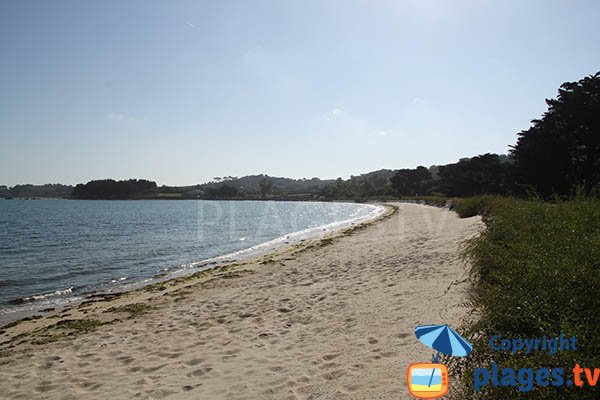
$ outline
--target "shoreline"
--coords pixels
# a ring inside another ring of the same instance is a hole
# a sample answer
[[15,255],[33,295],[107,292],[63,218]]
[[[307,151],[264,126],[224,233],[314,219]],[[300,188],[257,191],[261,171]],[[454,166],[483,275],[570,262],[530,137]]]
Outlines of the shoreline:
[[[63,294],[72,293],[72,287],[58,289],[52,292],[31,294],[15,300],[20,302],[13,305],[11,311],[7,312],[0,310],[0,331],[6,326],[24,319],[42,317],[53,311],[73,307],[92,298],[107,295],[126,293],[171,280],[181,278],[201,272],[234,263],[263,256],[282,248],[289,247],[307,240],[319,239],[327,235],[334,234],[353,226],[377,220],[381,215],[385,214],[385,207],[380,203],[364,203],[374,209],[368,215],[357,219],[346,219],[288,233],[257,244],[227,253],[187,263],[160,274],[123,283],[107,289],[73,293],[71,297],[59,297]],[[43,304],[37,302],[36,298],[43,299],[56,296],[56,301]]]
[[[57,398],[68,392],[80,397],[98,398],[100,387],[103,394],[118,398],[162,398],[176,393],[178,398],[290,398],[369,398],[383,394],[382,398],[405,397],[404,364],[430,359],[429,350],[412,340],[414,324],[442,322],[457,324],[465,314],[465,283],[459,283],[466,274],[458,253],[458,243],[476,234],[481,227],[480,218],[459,219],[454,212],[422,205],[396,203],[378,218],[322,238],[309,240],[257,257],[117,295],[103,296],[40,318],[17,323],[0,334],[0,378],[6,383],[6,394]],[[49,364],[52,368],[39,369],[41,383],[34,388],[22,387],[18,372]],[[119,388],[109,385],[113,380],[124,380]],[[94,354],[92,364],[84,360],[88,354]]]
[[[40,309],[19,311],[15,312],[16,318],[0,324],[0,352],[3,340],[2,336],[7,329],[24,322],[33,321],[44,318],[52,318],[56,315],[90,302],[103,301],[98,299],[108,298],[112,299],[142,291],[147,288],[167,285],[171,282],[184,282],[190,279],[206,276],[212,271],[228,270],[232,267],[262,261],[285,252],[297,249],[309,248],[316,243],[347,234],[355,229],[359,229],[363,226],[367,226],[387,217],[395,212],[395,207],[379,203],[372,205],[383,210],[371,218],[359,222],[339,221],[315,227],[314,230],[337,224],[343,224],[338,227],[323,233],[318,233],[313,237],[287,242],[282,240],[280,244],[264,246],[275,241],[304,231],[292,232],[266,242],[230,253],[190,263],[191,268],[202,268],[197,271],[192,271],[177,274],[181,271],[174,271],[162,277],[151,278],[152,282],[145,284],[148,280],[132,283],[129,287],[122,290],[117,289],[113,291],[84,293],[81,297],[63,304],[41,306]],[[249,252],[238,259],[232,258],[232,255]],[[263,250],[259,249],[254,253],[251,249],[265,246]]]

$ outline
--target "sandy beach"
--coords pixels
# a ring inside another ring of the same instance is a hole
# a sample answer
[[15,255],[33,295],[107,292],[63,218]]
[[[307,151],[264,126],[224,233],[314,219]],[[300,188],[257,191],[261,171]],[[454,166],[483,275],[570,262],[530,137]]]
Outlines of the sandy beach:
[[409,399],[405,381],[406,368],[410,363],[430,360],[432,352],[416,340],[413,327],[420,324],[445,323],[457,327],[467,312],[467,267],[460,257],[460,245],[483,228],[479,217],[461,219],[452,211],[416,204],[395,204],[377,221],[321,239],[306,241],[270,254],[190,277],[159,284],[117,296],[108,296],[5,328],[0,335],[0,398],[21,399],[163,399]]

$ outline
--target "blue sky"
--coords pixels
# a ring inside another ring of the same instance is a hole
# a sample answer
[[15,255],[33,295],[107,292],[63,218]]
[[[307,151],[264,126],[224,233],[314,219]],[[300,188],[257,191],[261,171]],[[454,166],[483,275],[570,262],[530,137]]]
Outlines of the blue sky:
[[14,1],[0,2],[0,184],[60,182],[70,184],[103,178],[148,178],[160,184],[182,185],[204,182],[216,176],[264,173],[275,176],[337,178],[384,168],[402,168],[453,162],[462,157],[489,152],[506,153],[518,133],[545,110],[544,98],[554,97],[561,82],[577,80],[600,70],[600,1],[507,0],[287,1]]

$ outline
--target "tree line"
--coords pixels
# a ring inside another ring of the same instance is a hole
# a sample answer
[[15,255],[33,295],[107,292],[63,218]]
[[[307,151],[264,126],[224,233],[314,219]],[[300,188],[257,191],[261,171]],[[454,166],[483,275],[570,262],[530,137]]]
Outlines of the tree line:
[[344,181],[340,179],[324,190],[324,196],[329,198],[366,197],[377,195],[421,196],[432,195],[465,197],[486,194],[521,196],[535,195],[544,198],[555,196],[568,196],[577,191],[587,195],[598,195],[600,180],[600,72],[575,82],[565,82],[559,89],[557,98],[545,100],[549,108],[540,119],[533,120],[530,128],[518,133],[516,144],[510,147],[509,155],[485,154],[463,159],[454,164],[398,170],[386,181],[369,174]]
[[117,181],[109,179],[103,180],[94,180],[84,184],[77,184],[73,190],[71,197],[78,199],[130,199],[154,197],[157,192],[157,186],[156,182],[142,179],[133,179]]
[[465,197],[486,194],[521,196],[537,195],[541,197],[568,196],[577,190],[588,195],[598,195],[600,182],[600,72],[575,82],[566,82],[560,86],[557,98],[545,100],[549,108],[540,118],[533,120],[530,128],[518,133],[516,143],[510,147],[507,155],[485,154],[463,159],[451,164],[395,170],[385,169],[351,177],[347,180],[293,179],[255,175],[240,177],[218,177],[206,184],[184,187],[157,186],[155,182],[135,179],[120,181],[109,179],[92,181],[75,187],[60,185],[18,185],[12,188],[0,186],[0,197],[69,197],[81,199],[121,199],[162,197],[167,198],[196,198],[219,199],[255,198],[260,199],[360,199],[396,196],[416,196],[435,195],[455,197]]

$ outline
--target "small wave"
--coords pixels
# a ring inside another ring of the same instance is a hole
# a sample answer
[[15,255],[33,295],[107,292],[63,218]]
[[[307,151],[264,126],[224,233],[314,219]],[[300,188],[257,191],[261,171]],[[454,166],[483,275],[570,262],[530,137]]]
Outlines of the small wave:
[[385,212],[385,208],[378,205],[366,204],[363,206],[371,210],[367,213],[362,215],[351,217],[346,219],[308,228],[287,234],[265,242],[246,248],[218,256],[186,264],[180,269],[171,272],[167,274],[171,278],[185,275],[194,271],[208,269],[222,263],[231,262],[233,259],[250,257],[256,255],[275,249],[284,244],[288,244],[311,238],[363,222],[374,219]]
[[30,296],[21,298],[16,300],[15,303],[19,304],[28,303],[45,300],[49,298],[67,295],[73,293],[73,286],[65,289],[60,289],[53,292],[37,295]]
[[[222,255],[181,265],[177,267],[165,268],[154,276],[138,280],[134,277],[128,276],[116,276],[99,285],[90,286],[81,286],[64,288],[51,292],[19,298],[8,303],[16,306],[15,310],[24,307],[28,309],[40,308],[47,304],[64,303],[70,303],[82,298],[75,296],[74,292],[78,293],[109,292],[124,290],[128,290],[155,282],[189,274],[197,271],[211,268],[222,263],[231,262],[238,259],[242,259],[263,253],[283,245],[297,242],[318,236],[374,218],[383,213],[383,207],[372,205],[363,205],[362,212],[355,212],[341,220],[321,225],[315,224],[305,229],[283,235],[268,241]],[[11,280],[0,280],[0,286],[9,286],[15,283]],[[240,236],[236,238],[242,242],[250,241],[250,236]],[[71,274],[78,274],[81,272],[77,271]]]

